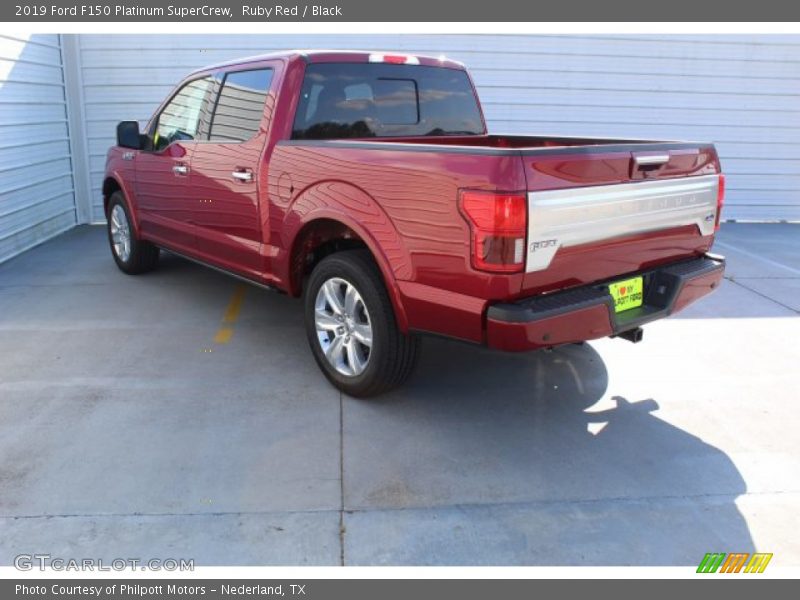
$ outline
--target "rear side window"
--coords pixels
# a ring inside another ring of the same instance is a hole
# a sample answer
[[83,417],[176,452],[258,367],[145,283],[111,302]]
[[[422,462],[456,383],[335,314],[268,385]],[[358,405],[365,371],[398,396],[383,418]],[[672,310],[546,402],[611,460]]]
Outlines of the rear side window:
[[188,82],[178,91],[164,108],[158,118],[154,139],[154,150],[161,150],[174,141],[191,141],[196,139],[202,123],[207,128],[208,122],[206,96],[213,85],[213,79],[208,77]]
[[218,142],[243,142],[249,140],[258,132],[263,114],[265,102],[271,84],[273,73],[271,68],[245,71],[231,72],[226,75],[217,101],[211,125],[209,139]]
[[481,134],[485,132],[476,97],[465,71],[454,69],[414,65],[347,63],[320,63],[307,66],[292,134],[293,139],[333,139],[338,138]]

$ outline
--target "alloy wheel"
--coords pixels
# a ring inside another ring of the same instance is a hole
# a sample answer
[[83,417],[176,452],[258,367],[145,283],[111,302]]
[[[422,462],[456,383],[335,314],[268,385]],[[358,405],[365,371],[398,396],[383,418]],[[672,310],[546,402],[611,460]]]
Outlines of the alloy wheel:
[[327,361],[342,375],[354,377],[363,373],[369,363],[373,341],[373,332],[368,310],[360,294],[353,284],[341,278],[336,277],[326,280],[320,288],[316,296],[314,317],[318,341]]

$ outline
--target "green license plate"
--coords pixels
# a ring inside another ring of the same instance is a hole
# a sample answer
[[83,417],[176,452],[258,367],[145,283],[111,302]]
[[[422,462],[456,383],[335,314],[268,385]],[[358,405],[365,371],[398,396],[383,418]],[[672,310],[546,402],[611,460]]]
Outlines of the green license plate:
[[632,278],[610,284],[609,291],[614,300],[615,312],[618,313],[641,306],[643,302],[643,276],[638,276]]

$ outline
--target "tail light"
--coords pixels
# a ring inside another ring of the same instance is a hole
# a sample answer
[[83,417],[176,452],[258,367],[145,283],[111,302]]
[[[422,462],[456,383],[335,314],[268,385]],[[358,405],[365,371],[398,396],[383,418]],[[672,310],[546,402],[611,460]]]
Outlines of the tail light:
[[493,272],[518,272],[524,269],[525,243],[527,224],[527,202],[524,194],[470,190],[462,190],[460,196],[460,210],[470,224],[472,265],[475,269]]
[[717,209],[715,223],[715,231],[719,230],[720,226],[720,222],[722,209],[724,204],[725,184],[725,174],[719,174],[719,178],[717,200]]
[[420,65],[419,60],[416,56],[402,55],[395,55],[375,53],[369,55],[369,62],[374,63],[404,64],[413,65]]

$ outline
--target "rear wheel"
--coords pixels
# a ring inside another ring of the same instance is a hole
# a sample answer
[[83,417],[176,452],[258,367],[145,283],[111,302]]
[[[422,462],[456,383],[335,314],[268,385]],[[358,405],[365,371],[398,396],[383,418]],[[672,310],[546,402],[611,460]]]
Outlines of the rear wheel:
[[305,316],[307,335],[314,357],[325,375],[338,389],[352,396],[365,397],[377,395],[401,384],[410,376],[416,361],[419,343],[416,337],[404,335],[397,327],[393,309],[378,269],[369,253],[363,250],[350,250],[334,254],[321,261],[312,272],[306,291],[305,304]]
[[109,201],[107,220],[108,236],[112,255],[118,267],[124,272],[130,274],[137,274],[152,270],[156,266],[159,256],[159,248],[146,241],[136,238],[128,210],[126,206],[122,192],[118,191],[112,194]]

